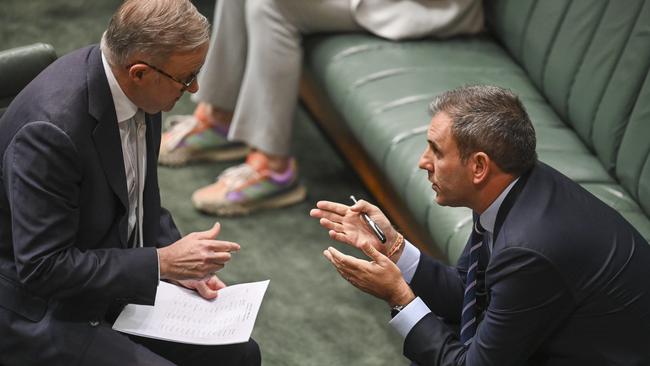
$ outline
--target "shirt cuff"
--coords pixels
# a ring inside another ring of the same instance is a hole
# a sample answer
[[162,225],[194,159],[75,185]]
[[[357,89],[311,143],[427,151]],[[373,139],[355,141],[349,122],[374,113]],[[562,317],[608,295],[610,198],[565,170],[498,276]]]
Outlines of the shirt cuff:
[[427,305],[418,297],[413,300],[388,323],[405,339],[413,327],[425,316],[431,312]]
[[405,281],[410,284],[411,281],[416,271],[419,262],[420,256],[420,252],[414,245],[407,241],[405,241],[405,246],[403,251],[399,259],[396,264],[400,270],[402,274]]

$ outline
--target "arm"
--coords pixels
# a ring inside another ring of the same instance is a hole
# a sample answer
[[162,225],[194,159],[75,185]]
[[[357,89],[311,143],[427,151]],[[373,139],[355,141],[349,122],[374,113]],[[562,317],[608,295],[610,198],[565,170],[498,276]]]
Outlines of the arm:
[[417,323],[405,340],[404,353],[408,358],[422,366],[429,365],[485,365],[504,366],[524,364],[550,334],[559,328],[574,308],[574,300],[571,292],[564,279],[554,266],[544,257],[528,250],[512,248],[503,251],[491,260],[487,275],[491,300],[472,344],[466,348],[459,343],[457,334],[447,327],[434,315],[430,314]]
[[[157,281],[157,261],[155,248],[79,250],[80,245],[76,241],[80,215],[79,203],[80,187],[83,177],[83,168],[74,145],[66,133],[50,123],[34,122],[25,126],[17,133],[5,152],[3,159],[3,176],[12,218],[13,251],[19,280],[35,294],[46,298],[53,297],[61,298],[81,295],[102,298],[128,298],[141,302],[153,302]],[[139,268],[136,276],[133,268]]]
[[464,281],[461,277],[456,267],[446,265],[422,253],[413,279],[410,284],[415,294],[420,297],[433,313],[444,318],[449,321],[457,323],[460,322],[460,310],[462,306],[464,289]]

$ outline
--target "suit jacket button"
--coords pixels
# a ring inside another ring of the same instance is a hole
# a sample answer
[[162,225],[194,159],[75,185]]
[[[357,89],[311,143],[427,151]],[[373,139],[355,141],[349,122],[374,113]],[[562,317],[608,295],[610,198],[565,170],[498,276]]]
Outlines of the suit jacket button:
[[89,320],[89,324],[91,327],[95,327],[99,325],[100,323],[100,322],[95,320],[91,320],[90,322]]

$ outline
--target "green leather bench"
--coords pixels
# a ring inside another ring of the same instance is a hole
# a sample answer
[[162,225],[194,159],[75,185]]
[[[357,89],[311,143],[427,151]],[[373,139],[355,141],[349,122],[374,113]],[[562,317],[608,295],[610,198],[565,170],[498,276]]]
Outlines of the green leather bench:
[[463,248],[470,229],[471,215],[468,209],[441,207],[435,203],[425,173],[417,168],[417,162],[425,144],[428,122],[427,105],[437,93],[466,84],[494,84],[511,89],[521,97],[536,128],[539,158],[570,177],[617,210],[650,241],[650,2],[639,0],[615,2],[601,0],[588,2],[578,1],[493,0],[485,3],[488,30],[484,35],[443,40],[426,40],[395,43],[364,34],[325,35],[309,39],[306,44],[305,73],[301,87],[303,102],[359,173],[377,200],[387,211],[395,223],[426,250],[454,263]]

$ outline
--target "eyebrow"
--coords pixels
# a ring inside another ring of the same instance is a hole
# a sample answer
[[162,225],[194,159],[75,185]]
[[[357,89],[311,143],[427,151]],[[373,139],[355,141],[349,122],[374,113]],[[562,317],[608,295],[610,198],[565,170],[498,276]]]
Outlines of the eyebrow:
[[435,149],[435,150],[439,150],[439,148],[437,144],[433,141],[429,139],[427,139],[427,143]]

